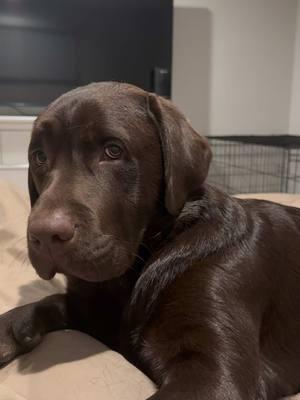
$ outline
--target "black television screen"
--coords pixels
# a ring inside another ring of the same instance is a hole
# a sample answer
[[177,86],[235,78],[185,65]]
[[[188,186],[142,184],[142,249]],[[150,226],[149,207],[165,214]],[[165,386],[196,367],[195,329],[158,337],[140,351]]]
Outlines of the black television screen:
[[78,86],[97,81],[110,80],[124,81],[135,84],[147,90],[160,90],[157,84],[161,83],[165,95],[170,95],[170,79],[172,48],[172,26],[173,0],[1,0],[0,5],[0,114],[12,113],[33,114],[64,92]]

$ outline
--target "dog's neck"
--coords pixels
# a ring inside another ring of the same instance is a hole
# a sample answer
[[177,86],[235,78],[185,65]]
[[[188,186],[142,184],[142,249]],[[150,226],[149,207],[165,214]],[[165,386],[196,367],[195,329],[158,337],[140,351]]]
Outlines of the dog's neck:
[[[152,220],[145,234],[141,245],[149,249],[150,253],[154,253],[183,232],[187,230],[195,224],[199,224],[199,229],[209,223],[214,223],[220,226],[226,223],[230,226],[236,226],[235,232],[238,231],[242,232],[245,228],[247,217],[243,208],[238,200],[210,185],[204,184],[186,203],[178,216],[173,216],[168,213],[165,208],[161,208]],[[232,220],[239,213],[239,222],[241,226],[237,227],[236,221]]]
[[152,218],[142,240],[140,248],[145,258],[145,247],[152,254],[157,251],[179,234],[191,225],[199,220],[199,215],[195,211],[192,205],[196,202],[198,203],[207,196],[207,191],[205,188],[201,188],[193,197],[192,199],[185,204],[179,215],[174,216],[167,212],[166,208],[162,204],[158,209]]

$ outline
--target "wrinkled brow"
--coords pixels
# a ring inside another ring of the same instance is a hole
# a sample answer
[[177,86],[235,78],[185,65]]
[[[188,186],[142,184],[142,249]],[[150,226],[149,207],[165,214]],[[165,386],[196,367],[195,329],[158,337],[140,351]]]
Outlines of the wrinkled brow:
[[64,124],[57,118],[50,118],[48,119],[39,119],[35,122],[33,130],[33,136],[39,136],[43,135],[50,136],[54,134],[55,132],[59,132]]
[[51,120],[47,119],[37,120],[36,121],[33,128],[29,149],[30,150],[41,147],[45,140],[46,139],[47,139],[51,140],[54,134],[60,130],[61,126],[61,124],[57,119],[51,118]]
[[[37,120],[34,126],[30,148],[35,148],[40,146],[44,143],[49,141],[51,143],[55,139],[59,139],[55,141],[62,143],[64,140],[77,137],[80,143],[85,144],[92,144],[102,140],[117,139],[126,143],[130,142],[130,121],[115,115],[109,115],[107,116],[103,113],[98,113],[96,117],[93,113],[89,115],[86,114],[82,115],[80,108],[73,116],[72,120],[65,121],[65,117],[61,119],[59,115],[48,117],[43,117]],[[128,127],[123,125],[129,125]]]
[[79,138],[80,142],[84,143],[91,142],[96,142],[101,140],[117,139],[126,142],[130,142],[130,136],[126,128],[119,124],[112,124],[111,126],[107,124],[98,124],[95,122],[91,122],[88,124],[79,126],[75,126],[68,128],[79,131]]

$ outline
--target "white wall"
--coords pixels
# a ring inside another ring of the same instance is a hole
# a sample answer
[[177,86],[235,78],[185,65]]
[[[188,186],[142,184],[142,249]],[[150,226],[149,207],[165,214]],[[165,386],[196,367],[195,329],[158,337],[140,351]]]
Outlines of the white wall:
[[297,0],[175,0],[173,64],[173,99],[186,113],[195,127],[203,133],[216,135],[231,134],[272,134],[289,133],[291,92]]
[[290,133],[300,135],[300,0],[298,0],[297,26],[295,45],[294,73],[293,77],[292,90],[291,112],[290,125]]

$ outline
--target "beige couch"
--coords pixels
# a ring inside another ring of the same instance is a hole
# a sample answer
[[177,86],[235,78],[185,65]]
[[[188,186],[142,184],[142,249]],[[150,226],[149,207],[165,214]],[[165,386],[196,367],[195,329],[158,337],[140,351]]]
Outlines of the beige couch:
[[[143,400],[150,396],[155,390],[154,384],[120,355],[108,349],[101,343],[82,333],[73,331],[66,331],[48,334],[43,343],[32,352],[19,358],[0,371],[0,400],[51,400],[55,399],[74,400]],[[51,283],[39,280],[30,266],[26,253],[26,241],[25,237],[26,221],[29,211],[29,205],[28,198],[15,188],[4,182],[0,182],[0,314],[18,305],[29,303],[50,294],[64,291],[64,278],[54,279]],[[266,195],[254,195],[254,197],[266,198],[287,204],[300,205],[300,196],[280,194],[270,194]]]

